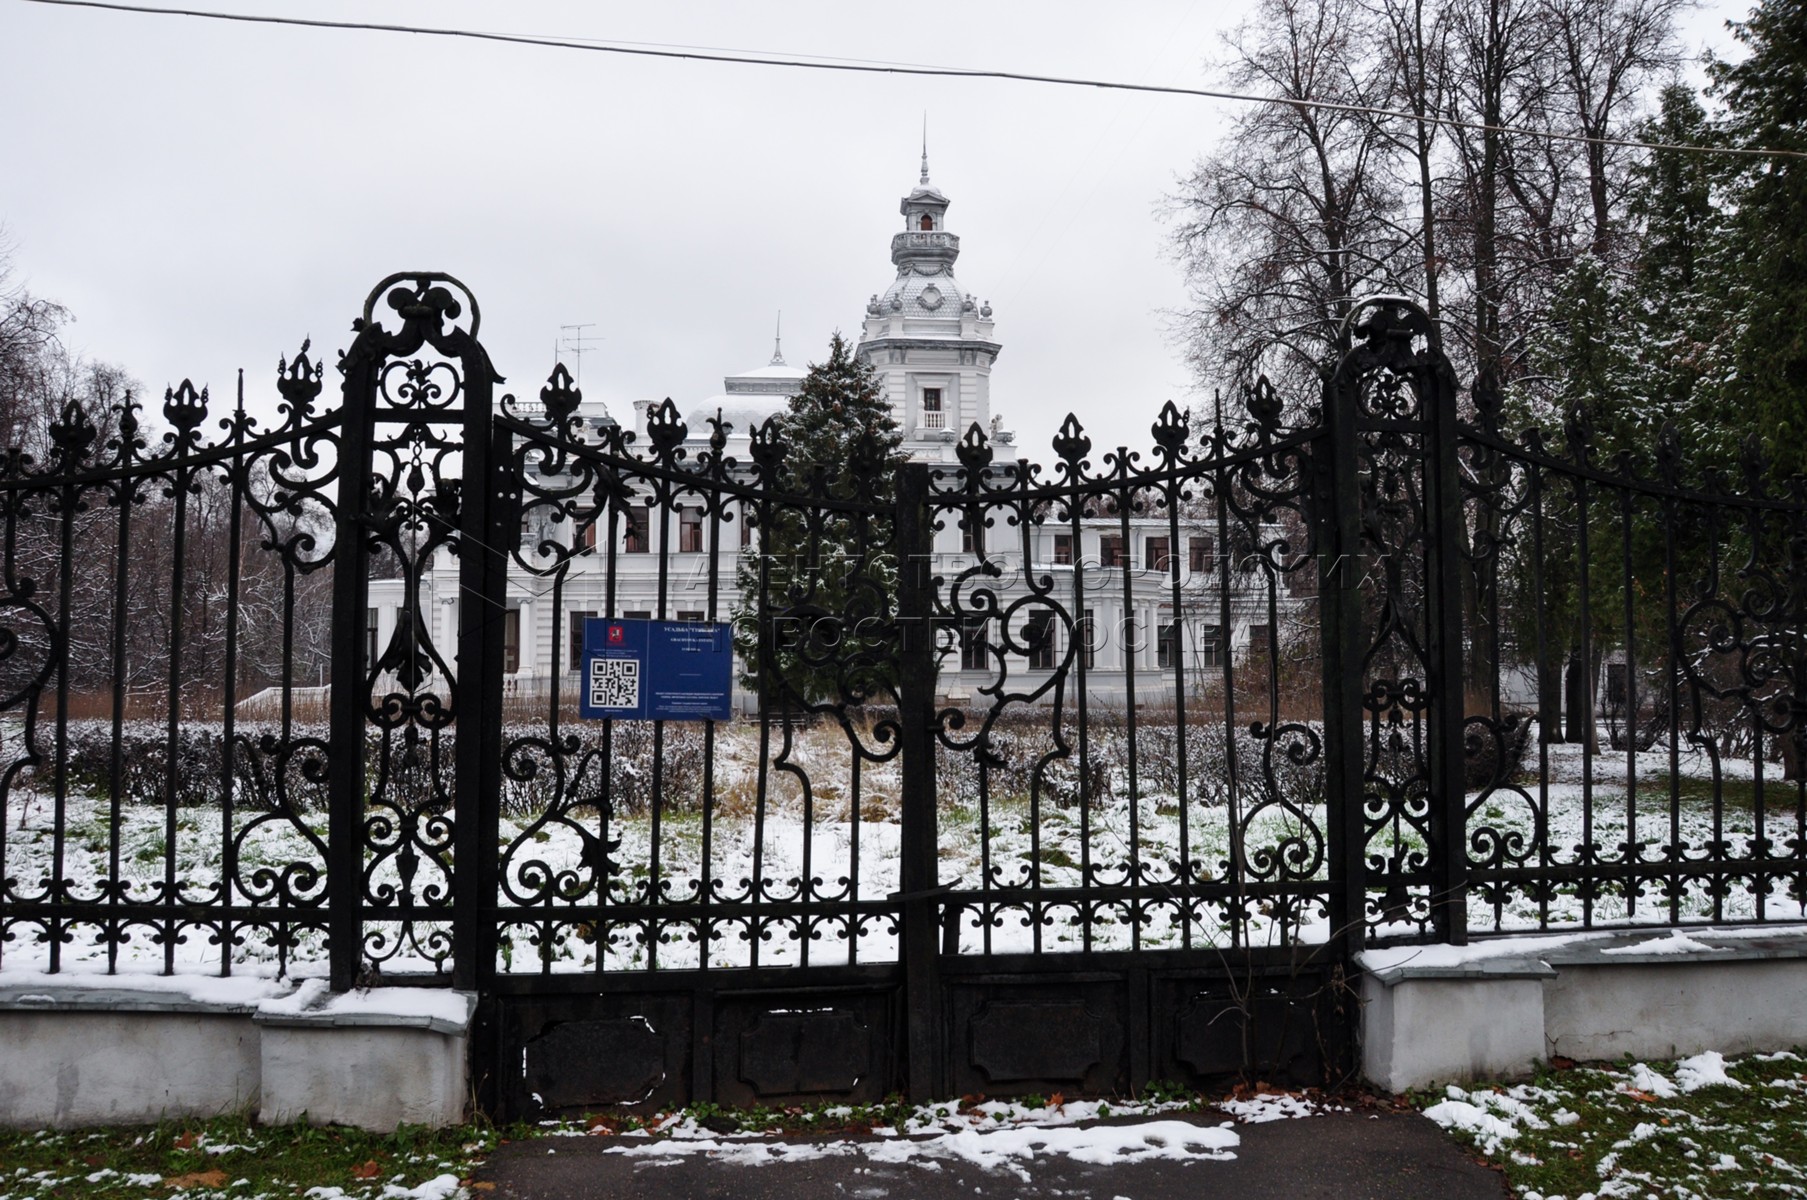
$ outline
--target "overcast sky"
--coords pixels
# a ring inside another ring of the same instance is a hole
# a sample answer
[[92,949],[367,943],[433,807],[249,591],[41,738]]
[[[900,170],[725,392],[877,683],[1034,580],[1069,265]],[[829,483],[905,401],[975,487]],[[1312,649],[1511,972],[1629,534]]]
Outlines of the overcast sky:
[[[671,396],[681,403],[719,392],[721,376],[766,362],[779,309],[789,362],[819,359],[832,329],[857,336],[866,298],[889,284],[898,199],[915,183],[925,113],[933,180],[953,200],[948,227],[963,239],[958,279],[994,307],[1002,353],[993,375],[993,406],[1035,456],[1070,409],[1104,442],[1147,446],[1147,426],[1164,400],[1195,403],[1163,313],[1184,303],[1180,274],[1166,255],[1161,201],[1234,113],[1224,102],[985,81],[886,77],[647,59],[396,34],[283,28],[0,2],[0,214],[26,285],[74,310],[73,347],[124,366],[154,394],[187,375],[225,395],[243,365],[254,403],[269,404],[276,360],[312,334],[317,349],[342,349],[365,293],[390,271],[429,268],[460,276],[483,304],[484,340],[511,390],[537,392],[566,325],[592,323],[581,383],[624,417],[633,399]],[[450,3],[200,0],[226,10],[995,69],[1200,86],[1243,0],[854,5],[847,3]],[[1720,0],[1689,16],[1687,45],[1727,48],[1722,22],[1748,5]]]

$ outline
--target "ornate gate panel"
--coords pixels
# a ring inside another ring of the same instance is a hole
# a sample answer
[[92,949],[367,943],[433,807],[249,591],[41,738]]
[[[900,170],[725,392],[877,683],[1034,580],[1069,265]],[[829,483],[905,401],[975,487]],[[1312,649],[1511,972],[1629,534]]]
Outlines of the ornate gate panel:
[[[1289,399],[1262,380],[1207,423],[1167,405],[1151,428],[1152,452],[1100,451],[1072,417],[1054,440],[1052,469],[1003,459],[975,426],[940,464],[899,463],[861,436],[815,463],[775,420],[744,430],[719,413],[657,405],[631,430],[588,406],[562,366],[527,401],[498,397],[474,298],[450,276],[405,272],[373,291],[340,359],[341,404],[328,407],[309,347],[279,368],[280,420],[265,430],[240,405],[210,440],[206,390],[170,388],[158,444],[136,402],[66,411],[0,465],[0,967],[329,972],[336,990],[381,981],[476,991],[478,1102],[502,1119],[614,1105],[1136,1092],[1160,1080],[1208,1087],[1236,1077],[1334,1083],[1351,1069],[1352,955],[1366,944],[1551,927],[1799,918],[1807,901],[1806,484],[1771,485],[1753,447],[1737,490],[1724,472],[1688,476],[1672,436],[1642,474],[1629,456],[1602,467],[1586,414],[1570,414],[1565,448],[1504,434],[1493,388],[1463,396],[1425,316],[1403,300],[1362,304],[1319,396]],[[739,711],[730,721],[581,721],[574,701],[583,619],[590,616],[722,622],[733,630]],[[1622,781],[1596,769],[1607,752],[1624,756]]]

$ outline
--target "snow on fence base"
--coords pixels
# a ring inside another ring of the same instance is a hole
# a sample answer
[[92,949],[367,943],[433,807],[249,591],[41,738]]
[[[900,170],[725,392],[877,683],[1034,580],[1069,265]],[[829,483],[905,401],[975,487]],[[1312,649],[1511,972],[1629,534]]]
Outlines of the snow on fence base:
[[28,1128],[150,1123],[175,1117],[207,1117],[257,1106],[261,1120],[272,1123],[304,1120],[390,1132],[402,1123],[438,1126],[463,1121],[468,1094],[468,1041],[474,995],[385,987],[331,997],[319,981],[291,981],[0,972],[0,1125]]
[[1405,946],[1365,951],[1356,959],[1362,968],[1362,1073],[1377,1086],[1396,1092],[1438,1083],[1527,1075],[1539,1061],[1560,1056],[1580,1061],[1621,1058],[1673,1059],[1712,1048],[1729,1054],[1806,1044],[1807,926],[1676,931],[1631,930],[1495,939],[1464,946]]

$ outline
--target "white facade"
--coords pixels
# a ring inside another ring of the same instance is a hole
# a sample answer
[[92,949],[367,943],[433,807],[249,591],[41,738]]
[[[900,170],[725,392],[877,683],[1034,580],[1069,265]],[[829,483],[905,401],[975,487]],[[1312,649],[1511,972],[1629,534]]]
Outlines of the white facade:
[[[984,546],[975,548],[951,518],[936,536],[934,572],[950,581],[978,562],[977,548],[1002,572],[989,582],[1005,604],[1029,592],[1021,573],[1025,550],[1038,575],[1054,577],[1053,599],[1091,627],[1087,692],[1122,696],[1133,666],[1137,698],[1160,703],[1174,699],[1175,666],[1183,654],[1189,694],[1221,687],[1224,656],[1265,650],[1274,624],[1264,586],[1248,587],[1231,571],[1227,605],[1215,528],[1182,520],[1176,545],[1167,516],[1088,517],[1077,533],[1053,520],[1024,532],[997,509]],[[857,355],[874,367],[905,436],[905,450],[917,461],[953,463],[958,439],[976,423],[998,447],[1013,442],[991,410],[990,372],[999,352],[990,305],[976,300],[953,276],[959,240],[944,228],[949,201],[929,183],[925,161],[920,183],[899,205],[907,227],[892,240],[893,283],[870,300]],[[607,604],[607,559],[601,552],[578,555],[556,594],[549,578],[512,570],[506,612],[500,615],[510,691],[543,695],[557,678],[562,694],[576,696],[582,621],[586,615],[729,621],[737,605],[735,564],[748,539],[744,520],[716,523],[696,510],[647,510],[641,536],[625,540],[615,558],[615,604]],[[746,462],[749,430],[784,410],[807,372],[787,364],[777,346],[768,364],[724,379],[723,392],[680,407],[695,448],[706,446],[716,417],[730,426],[725,454]],[[980,637],[1003,644],[994,628],[950,640],[939,678],[946,700],[974,699],[996,670]],[[442,648],[455,646],[460,603],[457,559],[442,553],[420,584],[431,635]],[[370,590],[373,656],[389,644],[403,597],[400,580],[375,580]],[[1051,654],[1019,657],[1010,664],[1010,691],[1031,691],[1068,650],[1058,636]],[[524,548],[546,539],[570,546],[574,530],[555,526],[523,529]],[[1010,619],[1010,634],[1020,646],[1038,608],[1028,605]],[[645,445],[651,401],[636,401],[632,417],[639,444]],[[579,413],[593,425],[614,421],[601,402],[587,400]],[[1277,601],[1281,627],[1297,605],[1282,588]],[[1083,594],[1076,602],[1072,580],[1076,562],[1084,567]],[[1177,617],[1169,559],[1178,561]]]

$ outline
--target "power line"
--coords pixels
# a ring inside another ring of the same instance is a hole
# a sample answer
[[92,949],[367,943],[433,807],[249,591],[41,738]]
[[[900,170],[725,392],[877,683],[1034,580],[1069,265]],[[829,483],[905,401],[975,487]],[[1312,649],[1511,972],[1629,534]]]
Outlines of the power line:
[[1772,158],[1807,158],[1807,151],[1782,149],[1682,144],[1593,136],[1513,126],[1497,126],[1382,107],[1303,98],[1289,98],[1169,85],[1146,84],[998,70],[891,64],[872,60],[830,59],[796,55],[781,56],[641,43],[613,43],[451,28],[265,15],[120,3],[109,0],[22,0],[28,3],[152,15],[177,16],[242,23],[352,31],[403,33],[628,56],[855,73],[989,80],[1203,98],[1386,117],[1462,130],[1544,138],[1563,142],[1658,151]]

